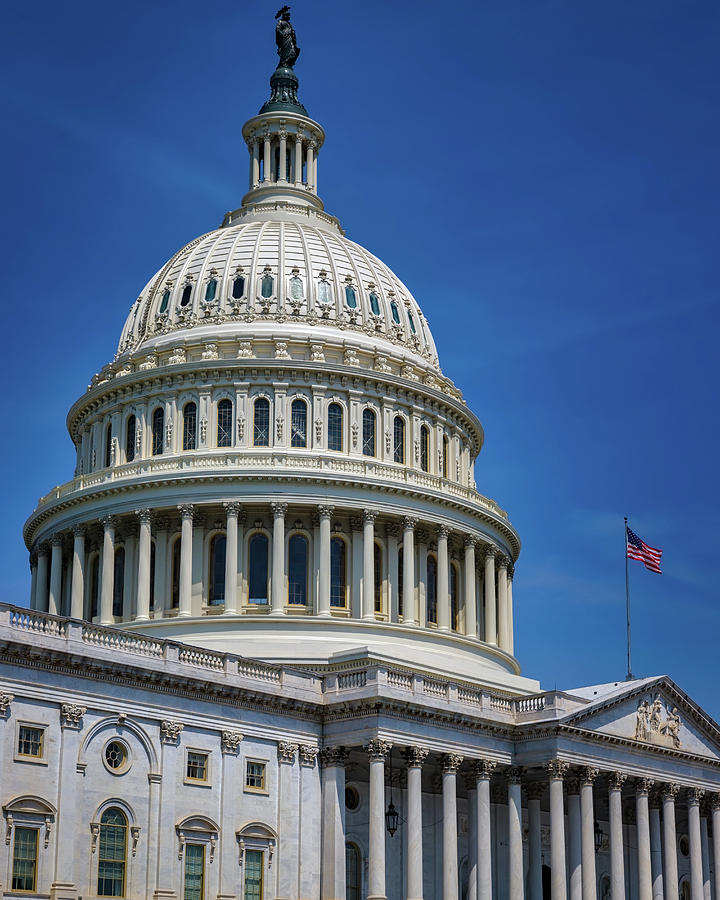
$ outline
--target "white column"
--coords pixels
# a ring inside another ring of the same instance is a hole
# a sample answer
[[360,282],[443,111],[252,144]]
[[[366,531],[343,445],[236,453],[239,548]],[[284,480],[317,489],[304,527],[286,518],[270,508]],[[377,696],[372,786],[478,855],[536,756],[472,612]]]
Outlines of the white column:
[[132,602],[133,598],[134,567],[137,565],[134,558],[136,542],[137,543],[135,535],[128,532],[123,535],[124,555],[123,583],[122,602],[122,621],[131,621]]
[[334,510],[333,506],[319,506],[318,511],[320,519],[320,550],[318,616],[330,617],[330,555],[331,533],[331,518]]
[[62,610],[62,600],[61,596],[62,586],[62,536],[56,535],[51,538],[51,557],[50,580],[48,607],[48,612],[55,615],[61,614]]
[[448,528],[440,525],[437,530],[437,609],[438,631],[449,631],[451,613],[450,608],[449,585],[448,535]]
[[48,553],[47,544],[41,544],[38,549],[38,553],[35,609],[44,612],[48,612]]
[[286,181],[287,179],[286,171],[287,159],[287,133],[284,129],[278,132],[279,136],[279,175],[278,177],[280,181]]
[[492,871],[492,846],[491,823],[490,794],[490,778],[496,766],[495,761],[485,760],[479,760],[473,764],[472,771],[476,778],[477,826],[477,900],[492,900],[493,896]]
[[321,857],[321,900],[340,900],[345,897],[346,883],[345,852],[345,766],[348,754],[344,747],[327,748],[321,752],[322,772]]
[[428,550],[427,543],[427,531],[424,529],[417,529],[415,534],[417,547],[417,560],[418,564],[417,583],[417,591],[418,623],[421,627],[425,627],[427,623],[427,554]]
[[456,784],[457,771],[463,760],[462,756],[455,754],[446,754],[441,758],[442,766],[443,829],[443,887],[442,900],[458,900],[458,854],[457,831],[457,807]]
[[350,605],[351,617],[357,619],[362,618],[363,605],[363,578],[364,566],[363,533],[364,529],[362,517],[358,516],[351,516],[350,520],[351,540],[350,560],[351,564],[351,582]]
[[707,815],[703,814],[700,817],[701,844],[702,858],[703,888],[703,892],[704,900],[712,900],[712,890],[710,876],[710,851]]
[[362,589],[362,618],[366,620],[374,620],[375,616],[374,599],[374,585],[375,581],[374,564],[374,523],[377,516],[376,512],[365,510],[363,517],[363,566]]
[[314,172],[314,155],[315,141],[309,140],[307,147],[306,170],[306,179],[308,187],[313,188],[314,186],[313,180]]
[[638,893],[639,900],[652,900],[652,881],[650,843],[648,793],[653,784],[652,780],[640,778],[636,782],[636,820],[638,871]]
[[580,779],[574,775],[566,779],[567,793],[567,825],[568,829],[567,842],[568,867],[569,871],[569,900],[582,900],[582,823],[580,803]]
[[192,611],[191,607],[192,593],[192,561],[193,525],[194,507],[190,504],[177,506],[181,513],[181,540],[180,563],[179,592],[179,604],[178,617],[189,617]]
[[33,551],[31,551],[29,560],[31,573],[31,582],[29,604],[31,610],[36,610],[37,590],[37,554]]
[[269,183],[272,181],[271,172],[271,141],[269,136],[264,136],[264,156],[263,160],[264,174],[263,182]]
[[103,519],[104,534],[103,539],[102,566],[100,607],[100,624],[111,624],[113,620],[114,567],[115,533],[115,521],[112,516],[108,516]]
[[665,784],[662,789],[663,811],[663,839],[664,861],[664,886],[665,900],[679,900],[679,894],[677,852],[675,799],[679,791],[679,784]]
[[296,186],[300,186],[302,182],[303,153],[302,152],[302,139],[300,131],[296,134],[295,153],[295,182]]
[[70,614],[72,618],[82,619],[84,614],[84,591],[86,554],[85,553],[85,527],[77,524],[73,529],[74,536],[71,593],[71,605]]
[[150,585],[151,551],[151,510],[146,508],[136,512],[140,520],[139,533],[138,563],[137,602],[137,620],[141,621],[150,619]]
[[399,526],[394,523],[386,525],[387,565],[387,587],[388,617],[391,622],[398,622],[398,617],[399,600],[398,595],[399,590],[398,573],[398,542]]
[[252,146],[252,177],[251,188],[256,187],[259,183],[259,141],[253,139]]
[[490,644],[497,645],[497,614],[496,597],[495,574],[495,564],[496,548],[492,547],[488,547],[485,554],[485,574],[484,578],[485,598],[485,621],[486,625],[485,641]]
[[227,501],[224,505],[226,512],[226,555],[225,578],[225,591],[224,614],[229,615],[235,615],[237,611],[238,561],[238,518],[240,510],[240,504]]
[[271,506],[273,514],[272,578],[271,616],[281,616],[285,614],[285,515],[289,505],[285,503],[273,503]]
[[167,554],[168,540],[168,519],[160,518],[155,523],[155,561],[153,603],[155,619],[162,618],[166,601],[167,568],[168,564]]
[[541,799],[545,789],[545,784],[537,782],[526,786],[525,790],[528,800],[528,877],[527,881],[528,893],[528,900],[543,900],[542,883],[542,847],[541,824]]
[[704,894],[701,851],[701,840],[699,807],[705,791],[698,789],[688,789],[688,820],[690,851],[690,866],[691,900],[703,900]]
[[469,535],[465,537],[464,547],[465,551],[464,560],[464,582],[465,634],[473,638],[477,638],[477,622],[475,572],[475,549],[476,539]]
[[512,565],[508,568],[507,577],[507,607],[508,629],[508,652],[514,656],[514,624],[513,601],[513,595],[512,591],[513,587],[514,569]]
[[278,819],[283,836],[277,847],[277,898],[298,898],[299,837],[299,825],[300,813],[297,756],[298,744],[285,741],[278,741]]
[[508,894],[509,900],[523,900],[524,894],[523,850],[522,827],[522,810],[521,771],[519,767],[512,767],[507,770],[508,784],[508,832],[509,852],[508,857],[509,865],[508,878],[509,890]]
[[406,870],[407,900],[422,900],[423,896],[422,799],[422,766],[428,754],[428,750],[421,747],[408,747],[405,753],[405,757],[407,764],[407,826],[408,830],[407,845]]
[[498,644],[501,649],[508,650],[509,646],[508,610],[507,603],[507,579],[508,559],[504,556],[500,556],[498,561],[497,574],[498,581],[497,590],[498,614]]
[[711,798],[712,822],[713,850],[714,886],[715,896],[715,900],[720,900],[720,794],[716,793]]
[[662,853],[661,829],[659,803],[654,796],[649,806],[651,862],[652,896],[654,900],[664,900],[663,881]]
[[624,773],[614,772],[609,775],[609,809],[611,872],[611,900],[625,900],[625,886],[624,861],[622,811],[622,789],[627,777]]
[[581,773],[581,796],[582,844],[582,900],[596,900],[597,893],[596,882],[595,850],[593,784],[599,773],[598,769],[586,766]]
[[568,767],[567,763],[557,759],[546,764],[549,777],[550,797],[551,860],[551,900],[566,900],[567,896],[564,813],[563,779]]
[[385,759],[392,746],[388,742],[378,739],[372,739],[366,747],[369,757],[369,809],[368,872],[368,900],[386,900],[385,849],[385,782],[384,773]]
[[415,599],[415,574],[414,529],[417,523],[417,519],[407,516],[403,520],[403,618],[405,624],[417,625],[417,613]]

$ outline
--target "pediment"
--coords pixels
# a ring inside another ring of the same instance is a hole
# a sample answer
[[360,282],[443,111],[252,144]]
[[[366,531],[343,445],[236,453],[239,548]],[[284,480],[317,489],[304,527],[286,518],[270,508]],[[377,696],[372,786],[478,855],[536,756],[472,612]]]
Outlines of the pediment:
[[663,677],[634,687],[630,684],[627,691],[606,700],[600,699],[569,716],[564,722],[591,731],[635,741],[639,744],[713,758],[720,761],[720,730],[715,722],[674,685],[671,680]]

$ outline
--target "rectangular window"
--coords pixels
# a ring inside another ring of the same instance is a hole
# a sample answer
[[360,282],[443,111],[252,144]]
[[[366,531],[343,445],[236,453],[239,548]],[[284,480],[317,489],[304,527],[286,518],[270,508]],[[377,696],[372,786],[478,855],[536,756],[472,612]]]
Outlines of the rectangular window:
[[17,755],[41,759],[43,757],[44,745],[44,728],[24,725],[20,725],[18,731],[18,738]]
[[203,900],[204,894],[205,868],[205,845],[189,843],[185,847],[185,871],[183,900]]
[[258,850],[247,850],[245,854],[245,871],[244,900],[263,900],[263,852]]
[[265,763],[248,760],[246,764],[246,778],[245,785],[248,790],[265,791],[265,777],[266,767]]
[[16,827],[15,832],[12,869],[12,890],[30,892],[35,892],[36,888],[38,837],[38,831],[32,828]]
[[187,757],[186,778],[189,780],[206,782],[208,779],[208,754],[202,752],[188,751]]

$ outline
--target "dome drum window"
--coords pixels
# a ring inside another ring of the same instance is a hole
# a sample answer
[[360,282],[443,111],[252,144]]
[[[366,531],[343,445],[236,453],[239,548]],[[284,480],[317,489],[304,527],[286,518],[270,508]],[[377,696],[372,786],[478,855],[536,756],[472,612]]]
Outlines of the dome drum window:
[[186,283],[183,288],[179,304],[181,308],[186,308],[190,304],[192,295],[192,283]]
[[171,295],[171,290],[172,286],[169,282],[162,295],[158,313],[163,314],[167,313],[168,308]]
[[274,295],[274,279],[272,274],[270,268],[266,266],[260,278],[260,297],[265,300],[270,300]]
[[299,275],[299,270],[294,268],[288,284],[289,290],[289,296],[290,300],[301,301],[305,298],[304,284],[302,279]]
[[355,288],[349,280],[345,286],[345,302],[348,308],[353,309],[357,309],[357,294]]
[[319,280],[317,286],[317,297],[319,304],[328,305],[332,303],[332,288],[330,283],[327,278],[328,273],[324,270],[321,270]]
[[374,316],[380,316],[381,312],[379,300],[377,295],[374,291],[370,291],[369,295],[369,299],[371,311]]
[[291,405],[291,446],[301,448],[307,447],[307,403],[301,399],[294,399]]
[[245,291],[245,278],[242,274],[236,273],[232,282],[231,295],[232,299],[237,300],[241,299],[244,295]]
[[218,282],[217,278],[213,276],[207,283],[205,289],[204,300],[205,304],[212,303],[216,300],[217,294]]

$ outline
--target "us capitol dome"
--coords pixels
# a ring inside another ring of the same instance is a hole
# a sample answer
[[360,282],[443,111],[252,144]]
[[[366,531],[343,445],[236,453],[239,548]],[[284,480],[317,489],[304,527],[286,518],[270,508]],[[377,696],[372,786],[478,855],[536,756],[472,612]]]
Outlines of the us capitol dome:
[[538,683],[521,678],[513,650],[512,574],[521,544],[503,508],[477,491],[473,468],[483,443],[483,428],[441,366],[427,318],[408,288],[380,258],[347,238],[339,220],[326,212],[318,191],[319,159],[326,133],[299,102],[293,67],[281,65],[271,79],[271,97],[241,129],[249,155],[248,192],[215,230],[191,240],[157,270],[130,308],[114,359],[95,376],[66,419],[78,458],[73,479],[43,497],[24,528],[31,556],[33,608],[224,651],[247,653],[268,661],[323,665],[343,654],[365,652],[519,691],[536,690]]

